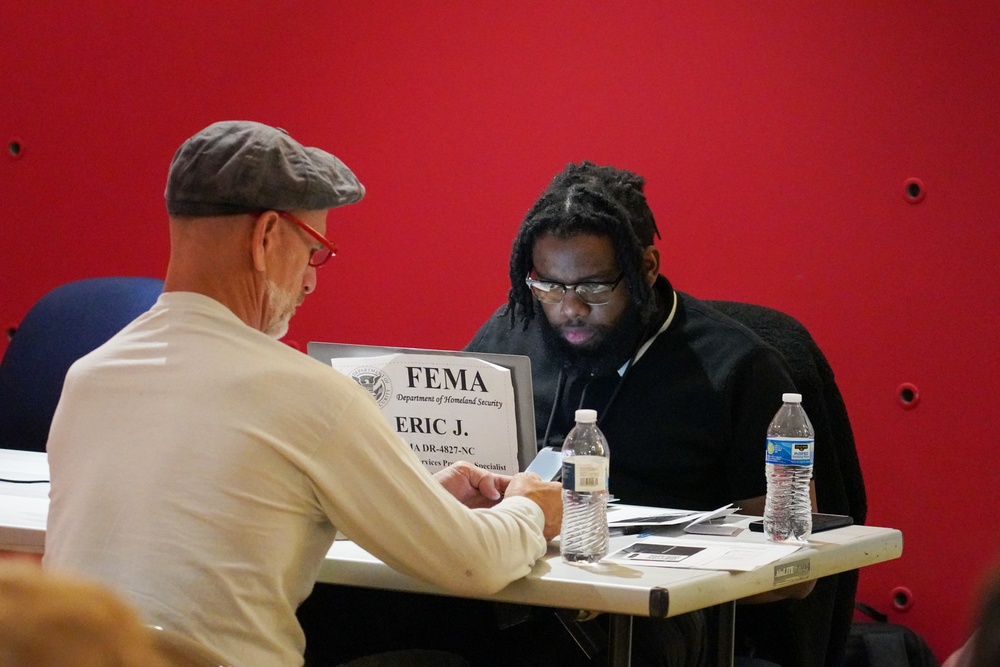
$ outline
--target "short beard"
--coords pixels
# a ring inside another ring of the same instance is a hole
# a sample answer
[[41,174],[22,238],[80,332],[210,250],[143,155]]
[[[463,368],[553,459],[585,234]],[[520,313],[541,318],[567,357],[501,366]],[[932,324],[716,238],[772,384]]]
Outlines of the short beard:
[[294,314],[296,308],[300,301],[298,294],[290,290],[284,290],[271,280],[267,280],[265,293],[268,307],[269,319],[262,331],[269,336],[279,339],[285,336],[288,332],[290,320]]
[[535,303],[535,316],[539,321],[540,330],[546,347],[564,365],[595,376],[605,376],[615,372],[631,359],[649,322],[649,316],[644,317],[641,308],[631,301],[615,327],[606,331],[594,346],[580,347],[567,342],[549,322],[539,303]]

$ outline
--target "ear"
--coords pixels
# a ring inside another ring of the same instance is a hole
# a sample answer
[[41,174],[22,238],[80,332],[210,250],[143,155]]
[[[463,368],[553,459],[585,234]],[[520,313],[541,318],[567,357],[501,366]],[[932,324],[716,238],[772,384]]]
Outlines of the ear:
[[654,245],[649,245],[643,252],[641,263],[641,273],[646,284],[651,287],[655,282],[659,274],[660,255],[658,250]]
[[266,269],[266,257],[268,248],[274,241],[273,234],[278,218],[276,213],[272,211],[268,211],[257,218],[252,231],[251,246],[251,250],[254,268],[257,272],[264,272]]

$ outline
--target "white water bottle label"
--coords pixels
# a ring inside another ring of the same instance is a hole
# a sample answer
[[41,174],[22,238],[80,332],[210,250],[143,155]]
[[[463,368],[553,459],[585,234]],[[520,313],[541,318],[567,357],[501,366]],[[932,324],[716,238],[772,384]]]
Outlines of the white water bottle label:
[[813,465],[814,438],[775,438],[768,437],[766,448],[766,464],[802,466]]
[[608,459],[601,456],[584,456],[569,457],[563,461],[562,477],[564,490],[578,492],[586,492],[605,491],[608,486]]

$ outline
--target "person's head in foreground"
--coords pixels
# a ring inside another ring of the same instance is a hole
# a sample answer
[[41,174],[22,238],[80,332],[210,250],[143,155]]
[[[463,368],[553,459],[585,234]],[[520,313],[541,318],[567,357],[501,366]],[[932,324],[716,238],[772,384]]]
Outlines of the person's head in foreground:
[[969,667],[980,667],[995,666],[1000,664],[1000,567],[997,567],[988,578],[981,592],[978,613],[978,628],[971,642],[971,655],[968,663]]
[[137,613],[114,593],[102,585],[46,571],[33,564],[0,561],[0,665],[7,667],[166,667],[170,665],[157,650],[152,633],[141,621]]

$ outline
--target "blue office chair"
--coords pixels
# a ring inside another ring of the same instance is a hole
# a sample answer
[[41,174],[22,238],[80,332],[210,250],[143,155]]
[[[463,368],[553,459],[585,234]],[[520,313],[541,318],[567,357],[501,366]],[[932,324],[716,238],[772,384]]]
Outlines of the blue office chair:
[[36,302],[15,330],[0,365],[0,448],[44,451],[50,425],[68,368],[77,359],[101,345],[136,317],[150,308],[162,291],[163,280],[143,277],[103,277],[75,281],[53,289]]

